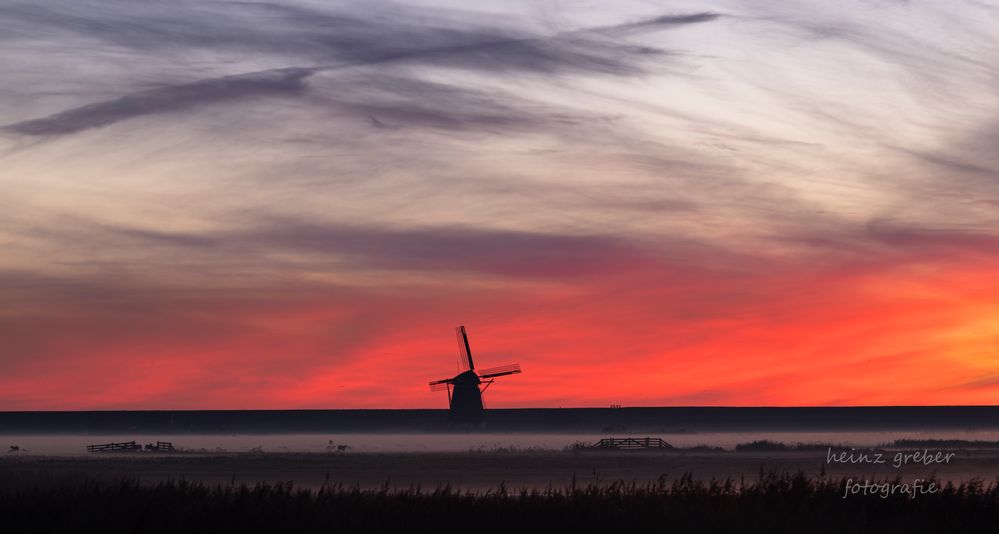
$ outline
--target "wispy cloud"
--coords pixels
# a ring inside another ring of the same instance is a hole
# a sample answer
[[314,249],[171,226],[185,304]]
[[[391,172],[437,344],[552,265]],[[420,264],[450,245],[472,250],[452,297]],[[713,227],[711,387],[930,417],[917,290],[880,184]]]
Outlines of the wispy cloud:
[[[0,10],[9,17],[8,26],[19,29],[44,27],[135,48],[181,47],[190,49],[241,48],[273,54],[295,53],[299,61],[310,61],[317,65],[289,67],[205,79],[143,91],[3,126],[7,132],[31,135],[53,135],[73,133],[144,115],[181,111],[213,102],[227,102],[248,97],[302,92],[306,78],[318,72],[387,64],[424,65],[489,73],[520,72],[553,74],[567,72],[631,75],[642,73],[649,57],[668,53],[648,46],[638,46],[597,37],[614,33],[652,30],[711,21],[717,14],[671,15],[604,28],[580,29],[543,36],[500,28],[394,22],[353,13],[329,13],[278,4],[237,4],[234,9],[245,16],[240,27],[209,8],[204,17],[181,21],[176,14],[155,10],[152,18],[136,12],[133,19],[121,20],[126,15],[100,9],[91,14],[66,5],[59,10],[33,5],[12,5]],[[368,104],[373,126],[385,124],[375,114],[399,116],[403,121],[450,127],[466,127],[477,122],[487,126],[504,123],[503,112],[459,116],[401,102],[390,105]],[[401,78],[397,72],[392,83],[432,91],[440,100],[472,92],[464,99],[477,98],[472,88]],[[448,13],[430,11],[430,16]]]
[[[999,72],[991,61],[999,28],[994,9],[977,2],[753,3],[719,0],[686,8],[638,3],[570,5],[515,1],[444,7],[433,2],[265,2],[53,0],[42,3],[13,0],[0,4],[0,199],[0,361],[18,377],[1,383],[0,408],[48,405],[36,391],[54,367],[66,389],[83,373],[96,389],[76,388],[80,406],[153,403],[163,391],[198,397],[197,385],[222,392],[188,404],[237,406],[242,393],[217,377],[225,372],[265,389],[269,402],[303,405],[329,385],[398,368],[402,381],[423,384],[423,359],[439,353],[425,332],[468,316],[503,331],[490,341],[510,355],[536,354],[549,396],[513,391],[517,402],[618,402],[624,382],[650,393],[634,402],[723,402],[821,403],[916,400],[943,371],[964,400],[983,399],[993,385],[985,353],[999,292],[989,277],[997,263]],[[398,392],[360,379],[344,388],[367,392],[369,407]],[[110,379],[88,371],[84,356],[125,371]],[[127,394],[114,399],[102,393],[131,376],[142,377]],[[400,394],[407,405],[432,405],[421,390]],[[634,366],[606,365],[608,354]],[[578,394],[578,379],[594,386]]]
[[11,124],[3,127],[8,132],[41,136],[67,134],[105,126],[124,120],[145,115],[183,111],[202,105],[217,102],[225,102],[268,95],[296,93],[303,90],[305,79],[315,73],[315,69],[303,68],[289,68],[202,80],[186,84],[172,86],[135,93],[111,100],[67,110],[45,117]]

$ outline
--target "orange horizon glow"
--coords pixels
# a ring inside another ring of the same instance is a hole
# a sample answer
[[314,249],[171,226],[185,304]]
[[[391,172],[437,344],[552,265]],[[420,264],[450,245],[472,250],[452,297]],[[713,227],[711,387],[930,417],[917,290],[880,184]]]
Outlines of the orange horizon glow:
[[668,273],[684,279],[676,288],[647,284],[666,272],[651,266],[622,275],[608,274],[544,288],[474,291],[440,288],[398,296],[290,292],[228,299],[164,292],[120,309],[112,298],[102,303],[52,301],[16,318],[21,333],[50,328],[59,332],[35,348],[67,358],[26,359],[0,378],[0,408],[5,410],[445,408],[446,396],[428,390],[427,381],[452,376],[457,366],[453,325],[465,323],[479,368],[520,362],[524,374],[500,378],[485,395],[487,407],[713,406],[988,405],[999,395],[996,322],[999,318],[999,283],[990,264],[973,268],[944,261],[933,269],[876,266],[872,272],[822,273]]

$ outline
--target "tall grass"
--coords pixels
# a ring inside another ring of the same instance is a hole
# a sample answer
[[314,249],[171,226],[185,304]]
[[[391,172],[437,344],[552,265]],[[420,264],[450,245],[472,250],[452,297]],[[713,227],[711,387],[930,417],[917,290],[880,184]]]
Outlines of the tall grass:
[[146,485],[129,479],[99,479],[68,476],[52,477],[9,473],[0,475],[0,527],[6,532],[75,532],[132,533],[365,532],[470,531],[515,534],[526,529],[559,532],[767,532],[848,533],[880,532],[994,532],[999,524],[999,487],[976,480],[958,485],[944,484],[939,493],[915,497],[843,496],[845,480],[811,478],[803,474],[761,474],[757,481],[697,481],[688,474],[674,480],[663,478],[651,484],[624,483],[517,490],[501,486],[489,491],[472,493],[449,487],[362,489],[329,484],[316,491],[295,488],[292,484],[215,485],[179,480]]
[[908,447],[913,448],[918,447],[939,448],[957,448],[964,449],[987,448],[999,448],[999,441],[970,440],[958,439],[898,439],[893,442],[884,446],[891,447]]
[[735,446],[735,451],[785,451],[792,450],[807,451],[824,450],[831,447],[837,447],[839,446],[823,443],[804,443],[800,442],[792,444],[768,440],[758,440],[746,443],[740,443]]

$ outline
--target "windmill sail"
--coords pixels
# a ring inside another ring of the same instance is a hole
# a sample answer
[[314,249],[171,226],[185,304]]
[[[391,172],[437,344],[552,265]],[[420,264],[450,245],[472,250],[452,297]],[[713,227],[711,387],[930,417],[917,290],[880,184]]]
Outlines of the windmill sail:
[[521,372],[521,368],[519,364],[516,363],[507,365],[490,368],[479,371],[480,378],[489,378],[493,377],[519,373]]
[[457,341],[459,348],[459,365],[462,371],[474,370],[474,364],[470,350],[467,334],[463,325],[456,328]]

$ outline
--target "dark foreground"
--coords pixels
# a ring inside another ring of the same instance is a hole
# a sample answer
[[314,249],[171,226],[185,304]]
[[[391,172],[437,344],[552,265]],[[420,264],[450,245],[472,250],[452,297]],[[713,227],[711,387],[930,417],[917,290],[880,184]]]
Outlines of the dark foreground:
[[701,481],[686,477],[643,484],[616,483],[516,491],[502,486],[485,492],[469,493],[444,487],[363,489],[332,485],[313,491],[286,484],[252,486],[176,481],[143,484],[129,479],[100,479],[77,475],[36,475],[4,472],[0,474],[0,512],[6,532],[186,533],[191,532],[402,532],[463,530],[481,532],[553,531],[558,532],[806,532],[811,533],[878,532],[993,532],[999,521],[999,488],[975,481],[956,485],[944,483],[937,493],[917,495],[852,495],[844,499],[846,480],[794,474],[769,474],[745,485],[735,481]]

